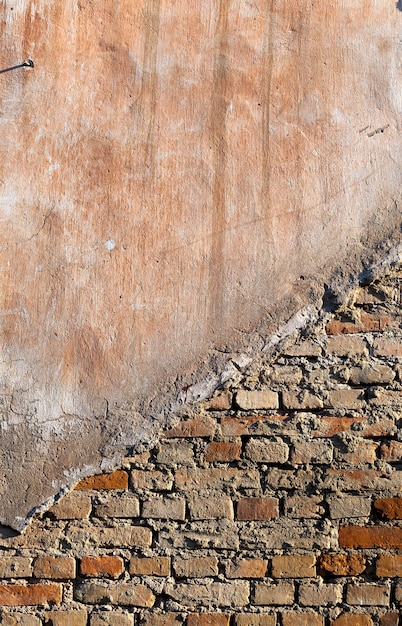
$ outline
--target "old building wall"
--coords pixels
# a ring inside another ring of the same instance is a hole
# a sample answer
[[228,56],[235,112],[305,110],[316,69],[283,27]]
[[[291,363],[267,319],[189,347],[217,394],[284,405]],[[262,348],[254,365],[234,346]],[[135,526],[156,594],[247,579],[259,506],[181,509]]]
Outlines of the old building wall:
[[264,356],[214,395],[186,412],[174,427],[166,429],[158,444],[127,457],[116,472],[86,478],[46,513],[36,516],[25,533],[0,539],[0,601],[2,626],[176,626],[291,626],[400,626],[402,611],[402,485],[401,481],[402,335],[402,267],[393,263],[375,269],[336,312],[324,311],[317,324],[297,332],[281,343],[273,357]]

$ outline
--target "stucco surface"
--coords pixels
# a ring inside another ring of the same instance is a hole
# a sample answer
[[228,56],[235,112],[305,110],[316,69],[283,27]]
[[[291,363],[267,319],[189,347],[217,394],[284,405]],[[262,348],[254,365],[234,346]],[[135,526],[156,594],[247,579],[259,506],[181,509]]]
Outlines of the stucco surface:
[[186,385],[196,381],[201,363],[223,369],[232,354],[250,349],[253,329],[268,340],[276,327],[316,300],[327,278],[347,259],[339,280],[347,284],[379,245],[382,250],[397,242],[400,231],[401,111],[401,56],[402,14],[393,1],[345,0],[337,2],[314,2],[306,0],[175,0],[70,0],[5,0],[0,7],[0,70],[31,57],[36,65],[0,74],[1,364],[1,423],[0,522],[21,529],[34,509],[85,475],[112,467],[126,448],[147,440],[158,431],[164,397],[166,407]]

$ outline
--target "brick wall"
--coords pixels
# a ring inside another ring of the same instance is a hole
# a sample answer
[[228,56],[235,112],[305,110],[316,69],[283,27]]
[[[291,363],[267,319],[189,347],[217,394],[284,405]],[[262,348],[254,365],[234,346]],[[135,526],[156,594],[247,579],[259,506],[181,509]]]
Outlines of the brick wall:
[[256,361],[238,384],[227,386],[165,433],[155,448],[128,457],[115,473],[86,479],[42,516],[37,516],[24,535],[0,539],[0,593],[1,623],[6,626],[108,626],[230,626],[397,626],[401,624],[402,588],[402,433],[402,319],[400,312],[399,273],[358,289],[351,305],[326,318],[309,337],[296,337],[272,359]]

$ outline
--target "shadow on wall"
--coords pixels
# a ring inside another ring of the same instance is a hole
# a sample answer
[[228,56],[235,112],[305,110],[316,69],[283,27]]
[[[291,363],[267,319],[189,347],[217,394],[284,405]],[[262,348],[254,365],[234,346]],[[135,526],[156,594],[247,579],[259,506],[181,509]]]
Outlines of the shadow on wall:
[[396,4],[396,8],[401,11],[402,11],[402,0],[398,0],[398,2]]

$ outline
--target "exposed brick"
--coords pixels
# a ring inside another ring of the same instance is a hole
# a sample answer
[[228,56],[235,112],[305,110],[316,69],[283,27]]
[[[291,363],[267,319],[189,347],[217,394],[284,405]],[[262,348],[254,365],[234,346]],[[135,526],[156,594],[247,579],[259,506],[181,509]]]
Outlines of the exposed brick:
[[327,437],[332,437],[337,434],[348,431],[356,424],[360,423],[366,419],[362,416],[354,417],[331,417],[319,416],[319,423],[312,432],[312,437],[316,438]]
[[387,357],[402,357],[402,343],[401,339],[397,338],[392,338],[380,337],[375,339],[374,344],[374,353],[376,356]]
[[162,614],[158,614],[154,612],[142,615],[140,623],[141,626],[179,626],[184,623],[183,617],[180,613],[176,613],[172,612]]
[[379,499],[374,501],[374,508],[380,513],[383,518],[392,520],[395,519],[402,519],[402,498],[394,497],[396,498],[391,498]]
[[321,347],[312,340],[305,340],[298,344],[290,345],[284,349],[284,353],[286,356],[297,357],[303,356],[308,357],[317,357],[321,356],[322,352]]
[[225,496],[220,493],[216,493],[215,495],[212,494],[207,497],[200,496],[197,494],[189,496],[188,501],[190,516],[191,520],[203,520],[224,518],[233,519],[234,515],[233,506],[233,502],[229,497]]
[[390,585],[378,585],[367,583],[355,583],[353,584],[348,584],[347,587],[346,601],[351,605],[366,606],[389,606],[390,594]]
[[284,391],[282,395],[282,401],[284,409],[291,410],[312,410],[321,409],[323,406],[323,402],[321,398],[314,394],[305,390],[301,392]]
[[392,611],[380,616],[379,621],[380,626],[399,626],[399,621],[400,613],[395,611]]
[[211,437],[214,435],[216,428],[216,422],[211,417],[202,415],[197,417],[180,422],[173,428],[164,433],[164,437],[169,438],[178,438],[182,437],[186,438],[197,437]]
[[366,560],[365,556],[358,554],[324,554],[319,557],[318,568],[321,576],[356,576],[364,572],[366,568]]
[[224,469],[212,468],[203,470],[193,469],[186,469],[178,470],[175,475],[175,482],[177,489],[185,491],[209,489],[223,490],[228,487],[232,487],[233,489],[246,488],[258,489],[260,485],[260,477],[259,472],[255,469],[240,470],[235,468],[226,468]]
[[327,391],[327,398],[324,405],[328,408],[354,410],[358,410],[362,408],[364,404],[363,397],[363,391],[360,389],[351,389],[346,387]]
[[204,403],[203,407],[207,410],[216,411],[222,411],[229,410],[232,405],[232,394],[229,392],[220,393]]
[[87,519],[90,515],[92,506],[91,501],[91,496],[85,493],[73,491],[65,496],[58,502],[49,509],[48,513],[54,518],[59,520],[76,519]]
[[354,490],[377,490],[388,489],[397,487],[400,482],[401,478],[396,472],[390,473],[381,470],[337,469],[328,468],[325,472],[325,488],[329,488],[332,490],[345,491]]
[[230,579],[237,578],[241,579],[244,578],[263,578],[266,574],[268,565],[268,561],[260,558],[244,558],[231,563],[226,566],[226,577]]
[[331,605],[335,605],[342,602],[342,592],[343,588],[342,585],[333,584],[323,585],[311,583],[301,583],[299,589],[299,602],[301,606],[321,607]]
[[282,626],[295,626],[296,623],[299,626],[324,626],[324,619],[321,615],[314,613],[306,613],[292,612],[290,613],[282,613]]
[[392,554],[394,555],[382,555],[377,559],[376,566],[376,575],[379,577],[402,577],[402,555]]
[[218,573],[218,561],[216,557],[204,556],[206,557],[194,557],[183,559],[175,559],[173,566],[176,576],[180,578],[199,578],[211,576],[216,576]]
[[259,463],[264,463],[283,464],[288,460],[289,454],[289,447],[280,439],[271,439],[260,437],[256,438],[251,438],[248,442],[245,449],[245,456],[254,462]]
[[392,330],[396,325],[388,315],[380,315],[363,312],[361,312],[359,322],[342,321],[335,318],[326,324],[326,333],[329,335],[348,334],[370,332],[383,332],[387,330]]
[[371,498],[366,496],[352,496],[344,494],[341,496],[332,495],[327,497],[331,519],[352,518],[369,517],[371,512]]
[[337,449],[335,451],[335,459],[343,463],[350,465],[369,464],[374,463],[377,459],[377,452],[379,444],[376,442],[360,439],[358,445],[352,447],[352,449],[346,451]]
[[297,366],[277,365],[273,365],[265,374],[266,378],[269,379],[269,384],[284,385],[291,387],[298,385],[302,381],[303,377],[303,372],[301,368]]
[[349,382],[354,385],[363,385],[386,384],[392,382],[395,377],[394,371],[389,366],[376,362],[371,363],[365,363],[360,367],[352,367],[349,371]]
[[295,591],[293,583],[287,582],[276,584],[263,582],[255,584],[255,593],[253,603],[259,606],[286,606],[293,605],[294,601]]
[[231,417],[225,417],[221,418],[221,422],[222,436],[227,437],[243,436],[245,435],[256,434],[256,430],[259,425],[266,425],[269,431],[273,425],[279,426],[290,420],[289,416],[277,415],[249,415],[251,416]]
[[160,576],[165,577],[170,576],[170,557],[131,557],[129,565],[129,574],[137,576]]
[[37,578],[60,579],[68,579],[75,578],[76,574],[76,563],[74,558],[68,557],[39,557],[34,561],[33,570],[33,575]]
[[210,607],[212,604],[220,607],[228,607],[235,606],[240,608],[249,604],[249,582],[241,581],[233,581],[229,583],[217,582],[205,584],[190,583],[186,584],[167,584],[165,587],[166,594],[170,596],[179,603],[190,608],[195,608],[201,606]]
[[160,443],[156,459],[157,463],[169,465],[184,465],[186,466],[194,464],[194,457],[193,446],[191,443],[184,441],[167,441]]
[[255,525],[242,524],[239,531],[241,546],[249,550],[284,550],[288,551],[292,548],[294,552],[309,550],[310,551],[320,549],[329,550],[331,543],[331,531],[329,526],[322,527],[321,520],[309,520],[306,522],[303,520],[293,520],[287,523],[280,523],[276,520],[271,522],[267,521],[263,524],[258,524],[258,531]]
[[238,550],[239,546],[238,527],[231,521],[225,519],[217,521],[208,520],[201,522],[187,524],[173,533],[169,530],[161,530],[159,533],[159,545],[163,548],[187,548],[189,547],[203,549],[219,549]]
[[155,596],[148,587],[139,584],[121,583],[111,586],[106,586],[99,583],[91,582],[84,582],[76,589],[75,596],[78,601],[87,604],[109,603],[113,605],[122,606],[132,606],[144,608],[149,608],[153,606],[155,600]]
[[241,390],[236,393],[235,400],[240,409],[245,410],[272,409],[279,409],[279,400],[278,393],[268,390],[259,390],[249,391]]
[[50,611],[45,614],[46,624],[50,626],[86,626],[87,622],[87,611],[83,610],[58,610],[56,611]]
[[297,464],[305,464],[309,463],[322,464],[328,464],[332,462],[333,456],[333,446],[331,442],[326,440],[313,441],[303,440],[295,443],[292,451],[291,458],[292,463]]
[[260,614],[244,614],[240,614],[235,617],[235,626],[276,626],[276,615]]
[[187,619],[187,626],[229,626],[230,620],[230,615],[222,613],[205,613],[201,614],[190,614]]
[[124,562],[122,558],[118,556],[100,556],[94,557],[90,556],[86,556],[81,559],[80,570],[81,575],[92,577],[99,577],[106,576],[114,578],[118,578],[120,574],[124,571]]
[[240,441],[235,442],[212,442],[208,444],[205,454],[205,461],[210,463],[219,462],[232,462],[240,459],[242,450],[242,446]]
[[386,444],[382,444],[380,448],[380,454],[381,458],[387,461],[392,462],[392,461],[396,462],[400,462],[402,459],[402,442],[394,441],[390,441],[392,442]]
[[323,503],[323,497],[319,496],[294,496],[285,498],[284,505],[285,515],[290,518],[301,518],[312,519],[321,517],[325,511],[322,505]]
[[347,526],[339,529],[339,544],[341,548],[364,548],[368,549],[373,548],[398,549],[402,549],[402,527],[396,527],[370,526],[369,527],[353,526]]
[[249,498],[240,499],[237,505],[237,519],[242,521],[265,520],[275,518],[279,516],[279,502],[277,498],[265,497],[253,497]]
[[313,555],[299,555],[295,556],[274,556],[272,559],[272,576],[275,578],[300,578],[315,577],[316,573],[316,557]]
[[131,614],[124,613],[117,611],[101,611],[103,612],[92,613],[90,617],[90,626],[133,626],[133,620],[134,616]]
[[115,472],[108,474],[95,475],[81,480],[75,487],[76,490],[97,490],[120,489],[128,489],[128,475],[126,471],[122,470],[116,470]]
[[173,484],[173,478],[171,474],[156,470],[133,470],[131,473],[131,478],[134,489],[144,490],[167,491],[171,491]]
[[48,584],[15,585],[13,584],[0,585],[0,606],[24,606],[37,605],[60,604],[62,600],[62,585],[58,583],[52,583]]
[[142,508],[142,517],[145,518],[156,519],[185,520],[185,502],[184,498],[164,497],[153,496],[144,502]]
[[5,557],[0,557],[0,578],[21,578],[30,577],[32,574],[32,564],[31,566],[32,558],[13,556],[15,557],[7,557],[3,556]]
[[35,615],[24,613],[8,613],[2,612],[0,616],[1,620],[1,626],[42,626],[42,620]]
[[331,626],[373,626],[373,621],[369,615],[353,613],[344,613],[336,619],[330,622]]
[[347,335],[340,335],[336,336],[330,336],[327,338],[326,349],[327,352],[336,356],[360,356],[368,353],[367,345],[363,337],[359,337]]
[[132,518],[139,516],[139,502],[137,497],[130,493],[125,493],[116,495],[115,493],[108,493],[102,501],[94,506],[94,511],[96,516],[101,517]]
[[85,556],[85,554],[91,546],[102,547],[124,547],[141,546],[143,547],[150,546],[152,542],[152,533],[150,529],[142,526],[125,526],[113,528],[101,527],[100,528],[91,526],[82,528],[68,527],[65,533],[65,538],[79,555]]

